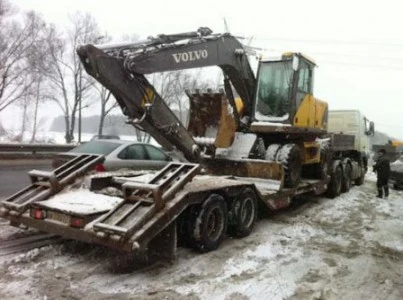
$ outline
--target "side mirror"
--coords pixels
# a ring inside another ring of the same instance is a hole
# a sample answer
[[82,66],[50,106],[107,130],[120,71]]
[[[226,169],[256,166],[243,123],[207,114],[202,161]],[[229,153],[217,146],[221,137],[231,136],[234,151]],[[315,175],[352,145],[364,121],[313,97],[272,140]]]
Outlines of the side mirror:
[[372,120],[369,124],[369,132],[371,136],[374,136],[375,130],[375,126],[373,121]]

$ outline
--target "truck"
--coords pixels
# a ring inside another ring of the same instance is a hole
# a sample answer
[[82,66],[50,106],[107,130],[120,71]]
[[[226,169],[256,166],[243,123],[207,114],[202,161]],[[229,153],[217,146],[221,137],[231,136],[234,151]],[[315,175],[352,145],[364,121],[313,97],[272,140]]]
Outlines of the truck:
[[[215,34],[208,28],[202,27],[196,31],[168,35],[162,34],[140,42],[102,45],[85,45],[78,48],[77,53],[87,73],[92,76],[113,94],[129,124],[148,133],[167,150],[180,152],[189,162],[170,164],[158,172],[131,175],[113,174],[91,174],[92,167],[104,158],[99,155],[80,155],[51,172],[33,170],[29,172],[32,184],[1,202],[0,214],[16,226],[21,224],[66,237],[107,246],[141,257],[175,257],[177,242],[204,252],[217,249],[228,234],[240,238],[251,234],[260,210],[276,210],[286,207],[300,195],[309,194],[319,195],[325,193],[330,199],[348,191],[353,183],[359,185],[363,183],[366,169],[366,156],[355,145],[356,136],[328,131],[328,104],[312,96],[315,61],[301,53],[286,53],[274,59],[261,57],[256,78],[248,59],[248,49],[229,33]],[[190,106],[188,126],[182,124],[145,76],[157,72],[197,68],[217,65],[224,72],[223,89],[186,91]],[[89,190],[72,190],[72,186],[84,178]],[[368,136],[374,133],[374,125],[371,121],[367,130],[360,126],[361,133]]]
[[[369,137],[374,135],[374,127],[370,121],[358,110],[329,110],[329,118],[328,131],[332,133],[346,134],[347,135],[354,136],[354,151],[358,152],[363,161],[363,166],[362,170],[365,175],[368,169],[368,160],[370,156],[371,152],[371,145]],[[362,176],[357,181],[362,181],[364,177]]]

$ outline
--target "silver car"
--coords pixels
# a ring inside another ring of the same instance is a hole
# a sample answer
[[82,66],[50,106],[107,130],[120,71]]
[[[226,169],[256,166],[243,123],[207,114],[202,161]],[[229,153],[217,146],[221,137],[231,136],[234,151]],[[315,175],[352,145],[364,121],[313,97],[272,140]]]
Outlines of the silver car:
[[55,169],[69,160],[74,156],[82,154],[101,154],[105,156],[104,164],[96,166],[96,171],[113,171],[125,168],[136,170],[156,170],[160,169],[170,162],[174,160],[170,155],[157,147],[150,144],[130,141],[106,139],[107,140],[92,140],[82,144],[67,152],[58,154],[53,159],[52,165]]

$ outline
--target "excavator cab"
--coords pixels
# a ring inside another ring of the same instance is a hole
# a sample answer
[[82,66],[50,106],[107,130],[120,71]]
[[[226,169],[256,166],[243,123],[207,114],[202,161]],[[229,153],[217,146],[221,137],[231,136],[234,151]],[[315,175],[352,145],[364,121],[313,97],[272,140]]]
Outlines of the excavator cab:
[[313,97],[313,84],[315,63],[310,59],[300,53],[285,53],[279,59],[261,60],[258,69],[256,97],[255,101],[254,120],[261,122],[290,124],[291,126],[309,128],[326,129],[327,123],[327,104]]

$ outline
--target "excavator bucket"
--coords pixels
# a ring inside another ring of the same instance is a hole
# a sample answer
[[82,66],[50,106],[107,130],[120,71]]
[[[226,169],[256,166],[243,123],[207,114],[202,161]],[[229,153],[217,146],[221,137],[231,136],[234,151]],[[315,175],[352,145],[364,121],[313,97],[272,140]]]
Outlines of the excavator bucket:
[[233,108],[230,104],[225,94],[222,90],[215,92],[208,90],[202,93],[198,89],[193,93],[187,92],[190,102],[189,122],[188,129],[191,133],[198,144],[208,148],[229,148],[233,142],[237,128]]

